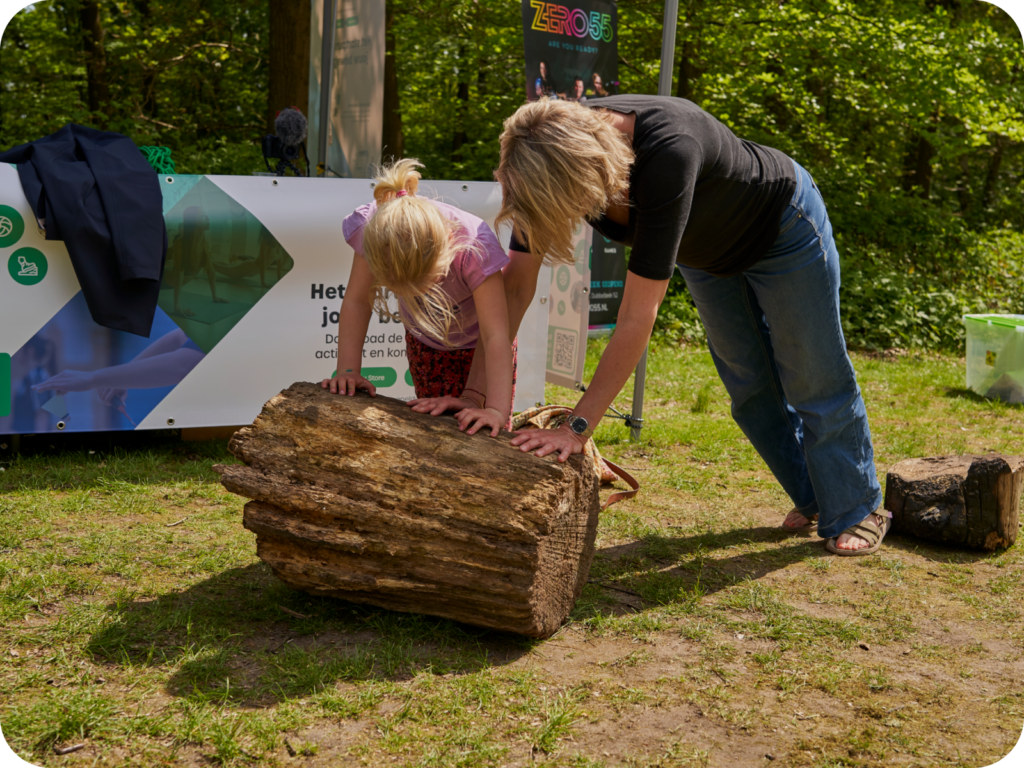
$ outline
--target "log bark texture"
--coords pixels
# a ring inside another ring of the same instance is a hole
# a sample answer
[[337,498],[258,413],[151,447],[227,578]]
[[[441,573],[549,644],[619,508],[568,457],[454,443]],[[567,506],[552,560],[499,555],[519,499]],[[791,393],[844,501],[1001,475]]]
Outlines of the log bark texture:
[[893,531],[943,543],[989,550],[1013,545],[1019,528],[1022,487],[1024,483],[1024,458],[989,454],[984,456],[953,456],[904,460],[896,464],[887,475],[884,507],[893,514]]
[[226,489],[251,499],[244,511],[244,526],[257,535],[257,553],[287,585],[307,592],[404,611],[425,613],[535,637],[548,637],[562,624],[584,588],[593,556],[599,507],[598,480],[592,463],[577,455],[560,465],[553,457],[538,458],[509,446],[507,432],[496,438],[460,433],[454,418],[416,414],[403,402],[385,397],[332,395],[315,384],[297,383],[269,401],[252,426],[241,429],[230,441],[230,451],[246,465],[217,466]]

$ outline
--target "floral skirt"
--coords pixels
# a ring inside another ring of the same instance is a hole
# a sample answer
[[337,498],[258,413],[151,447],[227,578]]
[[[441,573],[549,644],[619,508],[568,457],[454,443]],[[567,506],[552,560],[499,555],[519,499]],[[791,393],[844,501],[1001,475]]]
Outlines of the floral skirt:
[[[431,398],[448,396],[459,397],[467,382],[475,349],[438,350],[423,343],[407,332],[405,338],[410,371],[417,398]],[[512,400],[514,403],[515,395],[517,364],[517,340],[512,343]]]

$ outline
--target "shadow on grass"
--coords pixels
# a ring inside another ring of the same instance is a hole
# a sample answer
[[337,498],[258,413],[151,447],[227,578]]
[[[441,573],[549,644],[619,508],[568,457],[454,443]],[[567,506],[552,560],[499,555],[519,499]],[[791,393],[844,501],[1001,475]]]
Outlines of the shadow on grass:
[[0,491],[31,490],[68,490],[92,488],[119,481],[142,485],[191,480],[217,481],[218,477],[211,467],[217,463],[237,463],[227,449],[227,440],[183,441],[178,430],[147,430],[134,432],[105,432],[31,435],[21,436],[19,451],[14,452],[12,436],[0,436],[0,444],[8,446],[0,451],[4,472],[0,479]]
[[[793,544],[794,536],[776,527],[759,527],[676,538],[653,533],[637,541],[598,550],[590,580],[620,596],[631,594],[640,601],[640,607],[620,598],[633,610],[677,603],[692,603],[740,582],[755,581],[776,570],[797,562],[831,556],[817,537],[798,537],[799,543]],[[742,545],[789,542],[788,546],[771,548],[757,552],[746,552],[723,558],[715,556],[716,551]]]
[[268,706],[289,698],[327,692],[339,681],[395,682],[410,679],[418,673],[465,674],[510,663],[527,653],[539,642],[511,634],[480,629],[439,618],[395,612],[306,594],[290,589],[276,579],[266,565],[259,563],[226,571],[178,592],[108,605],[105,625],[90,638],[86,650],[97,660],[137,673],[161,667],[173,668],[164,686],[169,695],[191,699],[232,701],[253,706]]
[[[639,540],[598,550],[591,573],[591,582],[617,595],[618,611],[644,609],[673,604],[695,603],[726,588],[742,582],[755,582],[772,572],[797,562],[839,557],[827,551],[817,535],[803,536],[786,533],[777,527],[759,527],[685,537],[675,537],[653,534]],[[970,564],[999,558],[1006,550],[988,552],[958,548],[890,532],[879,553],[864,557],[876,557],[885,553],[886,549],[910,553],[934,562],[952,564]],[[715,555],[716,551],[744,544],[787,544],[722,558]]]
[[1024,404],[1018,403],[1009,403],[997,398],[989,398],[981,395],[969,389],[961,388],[946,387],[943,396],[950,399],[962,399],[979,404],[986,405],[992,407],[1000,407],[1018,411],[1024,410]]
[[907,535],[901,535],[897,533],[890,533],[885,538],[882,551],[887,547],[891,549],[909,553],[929,561],[947,564],[970,564],[994,560],[1002,556],[1008,550],[998,549],[992,552],[957,547],[936,542],[932,542]]

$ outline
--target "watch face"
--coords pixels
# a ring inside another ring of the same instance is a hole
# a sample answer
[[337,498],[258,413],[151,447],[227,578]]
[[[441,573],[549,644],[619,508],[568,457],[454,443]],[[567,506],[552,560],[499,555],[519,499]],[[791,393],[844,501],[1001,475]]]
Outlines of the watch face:
[[587,420],[582,417],[574,416],[569,421],[569,426],[576,434],[581,435],[587,430],[588,424]]

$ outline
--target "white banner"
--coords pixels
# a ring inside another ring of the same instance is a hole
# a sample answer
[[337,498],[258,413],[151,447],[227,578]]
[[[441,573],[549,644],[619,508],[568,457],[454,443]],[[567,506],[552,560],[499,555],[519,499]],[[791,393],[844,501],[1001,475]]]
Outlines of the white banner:
[[[0,164],[0,259],[8,268],[0,273],[0,434],[239,425],[251,422],[269,398],[296,381],[319,381],[335,373],[339,312],[354,254],[343,238],[341,224],[345,215],[373,198],[369,181],[357,180],[212,176],[161,176],[170,246],[164,286],[149,339],[100,327],[91,320],[64,244],[41,237],[14,168]],[[376,383],[381,394],[404,399],[412,398],[402,324],[375,316],[371,321],[364,349],[363,373]],[[543,401],[548,307],[536,296],[520,329],[516,411]],[[501,193],[496,182],[423,182],[420,194],[433,196],[492,222],[500,207]],[[182,271],[178,265],[184,253],[206,253],[209,261]],[[507,245],[508,231],[498,234]]]
[[591,282],[591,245],[593,230],[581,223],[574,234],[574,265],[557,265],[552,268],[550,283],[549,318],[546,363],[546,378],[548,382],[573,389],[579,389],[583,378],[590,312],[589,289]]
[[[331,86],[327,168],[327,176],[350,178],[370,178],[372,167],[380,162],[383,125],[383,94],[385,47],[385,0],[336,0],[336,17],[333,21],[334,35],[334,62]],[[314,169],[321,160],[317,155],[319,145],[323,28],[323,0],[311,0],[309,106],[307,147]]]

